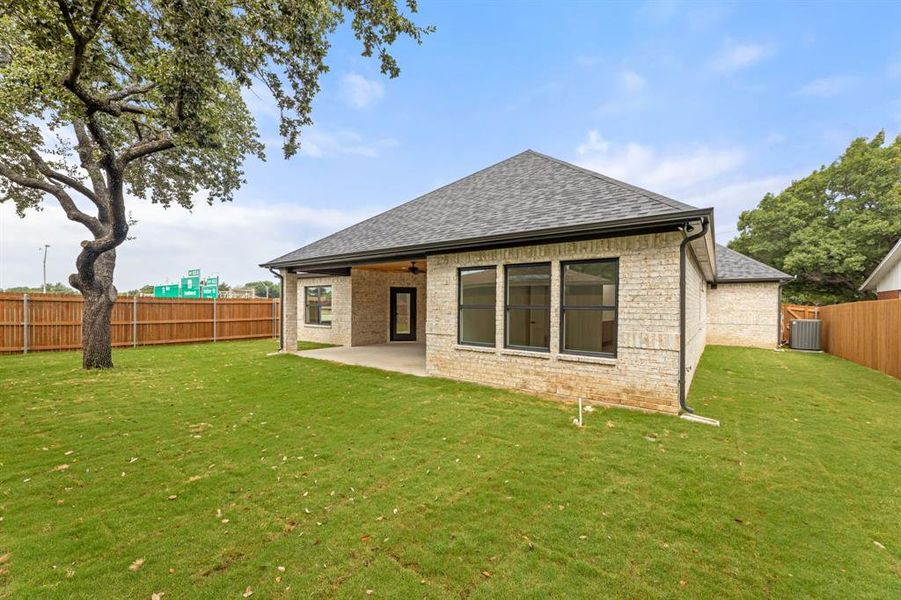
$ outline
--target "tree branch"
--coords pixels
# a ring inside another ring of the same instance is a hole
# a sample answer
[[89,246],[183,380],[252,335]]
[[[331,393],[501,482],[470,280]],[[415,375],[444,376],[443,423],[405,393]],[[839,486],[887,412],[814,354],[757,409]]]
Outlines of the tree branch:
[[143,94],[152,90],[156,87],[156,83],[149,83],[144,85],[132,84],[126,86],[119,91],[108,96],[108,99],[112,101],[119,101],[127,99],[130,96]]
[[86,227],[97,237],[106,234],[106,229],[100,220],[79,210],[72,199],[62,187],[51,182],[31,177],[16,171],[6,164],[0,163],[0,175],[21,186],[43,191],[56,197],[69,219],[82,224]]
[[87,171],[93,186],[95,194],[106,194],[106,183],[93,155],[93,144],[89,136],[83,121],[77,120],[73,120],[73,127],[77,141],[76,147],[79,157],[81,166]]
[[88,45],[94,38],[101,24],[103,15],[109,5],[103,0],[98,0],[94,3],[91,14],[89,29],[83,33],[78,30],[69,6],[66,0],[57,0],[57,4],[63,17],[67,29],[74,42],[74,52],[68,73],[61,84],[68,89],[80,99],[87,109],[88,114],[95,112],[103,112],[116,116],[120,115],[123,111],[143,114],[146,110],[136,105],[128,104],[121,104],[108,97],[99,97],[83,87],[79,81]]
[[175,147],[174,141],[167,136],[163,136],[144,140],[136,143],[129,147],[121,153],[117,161],[117,167],[122,171],[132,161],[154,153],[170,149]]
[[44,160],[37,151],[33,149],[29,149],[28,154],[32,162],[41,174],[50,179],[58,182],[70,187],[89,199],[93,202],[97,201],[94,193],[77,179],[68,175],[54,170]]

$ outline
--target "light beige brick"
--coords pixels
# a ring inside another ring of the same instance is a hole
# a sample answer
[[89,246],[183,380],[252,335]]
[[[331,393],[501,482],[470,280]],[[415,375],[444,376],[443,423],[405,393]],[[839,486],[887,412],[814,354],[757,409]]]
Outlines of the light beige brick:
[[778,337],[777,324],[779,319],[778,284],[774,282],[753,283],[721,283],[714,289],[708,289],[708,310],[707,343],[711,344],[774,348],[778,345]]
[[[511,388],[572,401],[580,397],[593,402],[621,405],[673,413],[678,410],[679,326],[679,233],[667,233],[436,255],[430,256],[428,263],[427,371],[433,375],[476,382],[498,387]],[[590,362],[575,362],[561,358],[559,351],[559,295],[560,261],[590,258],[620,258],[618,353],[616,359]],[[504,349],[503,265],[530,262],[552,262],[551,325],[550,352],[545,354],[510,352]],[[462,267],[497,265],[496,348],[486,353],[459,348],[457,344],[457,268]]]

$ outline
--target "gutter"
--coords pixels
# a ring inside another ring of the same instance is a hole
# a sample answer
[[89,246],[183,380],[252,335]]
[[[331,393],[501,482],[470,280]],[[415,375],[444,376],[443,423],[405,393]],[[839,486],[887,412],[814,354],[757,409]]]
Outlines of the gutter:
[[284,293],[284,279],[280,273],[268,267],[269,272],[273,274],[280,282],[280,292],[279,315],[279,351],[284,351]]
[[[683,413],[693,414],[694,410],[686,404],[686,379],[685,375],[686,363],[686,282],[686,250],[689,243],[706,235],[709,229],[709,218],[701,218],[701,229],[698,233],[684,237],[680,244],[680,346],[679,399],[680,407]],[[686,234],[692,230],[692,225],[687,220],[684,224]]]
[[632,230],[647,227],[683,225],[689,219],[705,219],[709,221],[712,216],[712,208],[702,209],[597,223],[590,223],[578,225],[470,238],[364,251],[293,261],[289,259],[276,259],[260,265],[265,268],[295,268],[301,270],[341,266],[363,262],[376,262],[387,259],[398,260],[404,258],[420,258],[430,253],[456,252],[482,248],[493,245],[501,245],[543,243],[557,241],[577,236],[586,236],[590,237],[611,233],[624,234]]

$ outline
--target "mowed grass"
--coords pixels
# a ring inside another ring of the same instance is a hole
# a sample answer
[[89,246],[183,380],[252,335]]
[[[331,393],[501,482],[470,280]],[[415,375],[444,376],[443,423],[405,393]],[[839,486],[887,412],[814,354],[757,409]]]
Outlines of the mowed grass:
[[116,370],[83,373],[73,352],[0,357],[0,597],[33,598],[185,598],[241,598],[248,587],[260,598],[318,596],[374,597],[778,597],[888,598],[901,596],[901,382],[831,356],[708,346],[689,398],[699,414],[723,420],[720,428],[620,409],[600,409],[588,414],[585,429],[574,428],[572,406],[473,385],[394,374],[290,356],[265,356],[275,348],[271,340],[116,351]]

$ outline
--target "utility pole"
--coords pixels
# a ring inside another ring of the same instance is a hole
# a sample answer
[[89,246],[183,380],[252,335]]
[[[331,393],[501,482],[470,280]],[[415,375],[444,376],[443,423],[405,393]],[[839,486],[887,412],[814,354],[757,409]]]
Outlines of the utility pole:
[[50,246],[49,244],[44,244],[43,249],[39,248],[39,251],[43,250],[43,278],[42,293],[46,293],[47,287],[46,267],[47,255],[47,251]]

